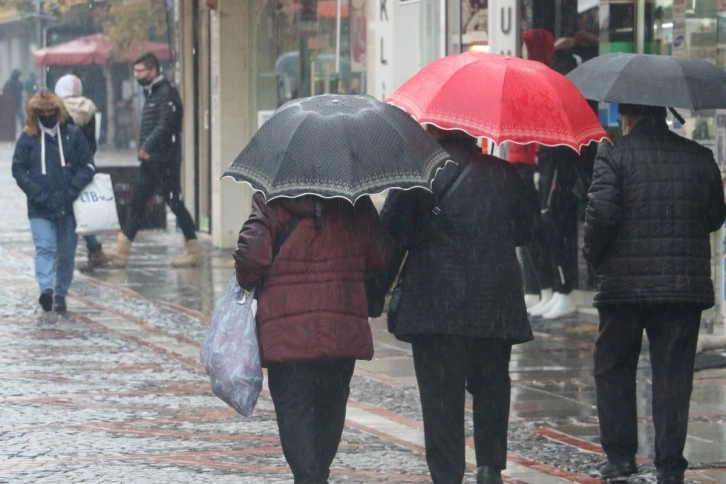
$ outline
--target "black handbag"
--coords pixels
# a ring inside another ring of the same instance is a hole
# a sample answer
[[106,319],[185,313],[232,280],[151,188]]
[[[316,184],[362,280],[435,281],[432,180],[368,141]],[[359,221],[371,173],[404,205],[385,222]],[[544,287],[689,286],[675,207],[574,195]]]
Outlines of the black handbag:
[[[387,326],[389,332],[394,333],[397,320],[399,314],[401,298],[403,293],[408,252],[404,257],[396,283],[391,293],[387,313]],[[449,197],[463,180],[472,168],[472,163],[469,162],[439,195],[438,200],[432,210],[433,217],[439,216],[442,211],[441,206],[445,200]]]
[[390,333],[394,333],[400,307],[400,301],[402,293],[404,277],[403,270],[406,268],[404,267],[399,274],[396,284],[393,289],[389,301],[387,313],[387,328]]

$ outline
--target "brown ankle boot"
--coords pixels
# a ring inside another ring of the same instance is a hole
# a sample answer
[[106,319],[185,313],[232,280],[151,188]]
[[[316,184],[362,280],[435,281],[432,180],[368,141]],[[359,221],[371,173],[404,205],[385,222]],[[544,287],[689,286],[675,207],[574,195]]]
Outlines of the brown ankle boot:
[[192,239],[187,241],[186,241],[184,253],[179,258],[175,259],[171,262],[171,266],[179,268],[186,267],[195,267],[203,264],[206,258],[206,253],[199,243],[197,239]]
[[117,267],[125,267],[127,263],[132,241],[125,236],[122,231],[118,235],[118,239],[116,244],[112,248],[107,250],[104,255],[108,262]]

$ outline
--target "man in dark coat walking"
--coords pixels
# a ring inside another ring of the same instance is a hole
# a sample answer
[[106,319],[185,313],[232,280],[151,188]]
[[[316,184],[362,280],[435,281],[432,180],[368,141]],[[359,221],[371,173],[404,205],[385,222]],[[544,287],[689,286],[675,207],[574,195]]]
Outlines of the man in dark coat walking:
[[123,229],[118,235],[118,243],[105,253],[110,262],[119,267],[124,267],[127,263],[131,245],[139,229],[146,202],[153,195],[160,192],[176,217],[185,238],[185,250],[183,255],[171,262],[174,267],[188,267],[202,264],[206,256],[196,237],[196,228],[192,217],[184,204],[181,189],[181,148],[182,104],[178,92],[160,72],[159,61],[153,53],[145,53],[133,62],[134,78],[143,87],[145,99],[140,129],[138,158],[141,164]]
[[626,476],[637,472],[635,458],[638,448],[636,400],[636,373],[644,329],[649,340],[652,375],[653,418],[655,429],[655,463],[660,483],[682,483],[688,463],[683,454],[686,436],[696,348],[702,310],[714,305],[714,294],[710,269],[710,234],[722,226],[726,213],[721,175],[710,150],[670,131],[666,123],[666,110],[662,107],[620,104],[619,108],[624,136],[614,142],[601,144],[595,161],[592,183],[588,192],[583,253],[594,270],[597,290],[594,300],[600,319],[599,332],[594,351],[594,368],[601,443],[609,461],[600,469],[603,478]]

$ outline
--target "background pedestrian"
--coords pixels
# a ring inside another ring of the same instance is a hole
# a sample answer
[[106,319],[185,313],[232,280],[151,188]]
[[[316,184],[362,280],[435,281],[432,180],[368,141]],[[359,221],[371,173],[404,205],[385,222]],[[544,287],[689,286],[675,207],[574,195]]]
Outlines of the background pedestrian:
[[[584,199],[591,174],[592,163],[597,145],[593,143],[577,152],[568,146],[540,147],[537,158],[537,189],[541,214],[541,223],[536,232],[536,241],[528,245],[536,245],[542,272],[540,278],[543,290],[552,294],[551,298],[541,298],[541,302],[528,309],[528,314],[546,319],[556,319],[574,314],[577,308],[571,294],[578,284],[578,198],[576,191]],[[550,67],[564,76],[578,65],[578,58],[565,48],[555,48]]]
[[76,226],[72,205],[82,189],[92,180],[95,168],[91,151],[80,129],[64,121],[69,117],[61,99],[51,91],[40,91],[31,96],[26,107],[27,123],[23,132],[17,141],[12,163],[12,173],[18,185],[27,196],[28,213],[35,250],[35,273],[41,292],[39,301],[44,311],[66,311],[66,296],[72,282],[77,237],[75,233]]
[[636,376],[643,331],[648,336],[652,377],[652,408],[655,431],[655,465],[660,483],[682,483],[688,463],[683,454],[687,431],[696,347],[702,311],[714,305],[709,234],[722,226],[726,213],[721,175],[711,150],[670,131],[666,122],[666,110],[662,107],[621,104],[617,108],[621,117],[623,136],[612,143],[601,143],[595,160],[592,183],[588,191],[583,254],[593,268],[596,279],[595,305],[601,322],[594,352],[594,369],[601,443],[609,461],[600,468],[602,478],[613,478],[637,473],[638,429],[636,395]]
[[[55,87],[55,93],[61,98],[70,117],[70,121],[81,129],[92,153],[95,154],[97,148],[96,135],[96,122],[95,118],[96,106],[91,100],[83,96],[83,86],[81,80],[73,74],[66,74],[57,81]],[[95,235],[84,235],[84,239],[87,249],[87,264],[80,270],[90,270],[106,264],[108,260],[103,252],[102,245]]]
[[11,76],[5,83],[3,87],[3,94],[12,99],[15,105],[14,113],[20,126],[25,126],[25,117],[23,99],[23,84],[21,80],[21,71],[18,69],[14,69],[11,74]]
[[[549,266],[548,254],[545,246],[546,242],[541,221],[537,218],[534,222],[533,235],[529,242],[517,249],[524,287],[525,303],[527,308],[546,304],[553,296],[553,285],[552,276]],[[540,146],[536,143],[525,145],[508,143],[507,160],[515,166],[525,184],[526,194],[531,203],[538,204],[539,197],[535,180],[535,176],[537,168],[537,156]],[[555,48],[555,37],[549,30],[537,28],[528,30],[522,33],[522,39],[526,52],[526,58],[549,65],[554,56]]]
[[134,77],[143,88],[145,99],[140,128],[138,158],[141,164],[126,218],[116,244],[105,253],[110,262],[119,267],[126,267],[131,245],[139,229],[147,200],[156,193],[160,193],[176,217],[185,239],[184,255],[172,261],[173,267],[187,267],[201,265],[207,256],[196,238],[196,228],[192,217],[184,204],[181,189],[181,149],[182,103],[176,88],[161,74],[159,62],[153,53],[145,53],[133,62]]

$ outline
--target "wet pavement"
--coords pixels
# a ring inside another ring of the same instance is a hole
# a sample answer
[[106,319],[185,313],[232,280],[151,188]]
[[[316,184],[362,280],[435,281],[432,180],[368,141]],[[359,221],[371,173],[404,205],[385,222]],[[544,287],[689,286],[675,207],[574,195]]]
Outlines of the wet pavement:
[[[77,272],[68,299],[68,314],[42,313],[37,303],[38,289],[33,276],[33,250],[25,208],[25,198],[10,175],[12,144],[0,144],[0,327],[0,482],[57,483],[61,482],[258,483],[293,482],[280,448],[272,403],[265,387],[252,418],[241,417],[210,393],[208,380],[198,360],[199,345],[208,327],[214,302],[233,273],[231,251],[213,248],[209,238],[200,233],[200,240],[209,251],[208,263],[201,268],[173,269],[168,263],[182,252],[182,236],[170,214],[166,228],[139,232],[126,269],[98,269],[91,273]],[[515,347],[511,366],[512,396],[509,457],[504,481],[511,483],[598,483],[596,468],[604,459],[598,443],[591,351],[597,328],[593,310],[583,305],[577,316],[553,321],[533,320],[536,341]],[[410,347],[387,334],[383,317],[372,321],[376,351],[373,361],[358,363],[353,381],[345,431],[329,482],[429,482],[423,447],[422,423]],[[693,483],[726,482],[726,368],[698,371],[694,383],[686,456],[691,464],[686,481]],[[654,482],[648,355],[646,347],[639,365],[638,386],[640,422],[639,473],[629,482]],[[467,482],[475,482],[471,420],[468,413]],[[132,152],[98,152],[99,164],[134,158]],[[85,248],[79,239],[78,263],[85,259]],[[115,236],[103,235],[100,240],[109,247]]]

